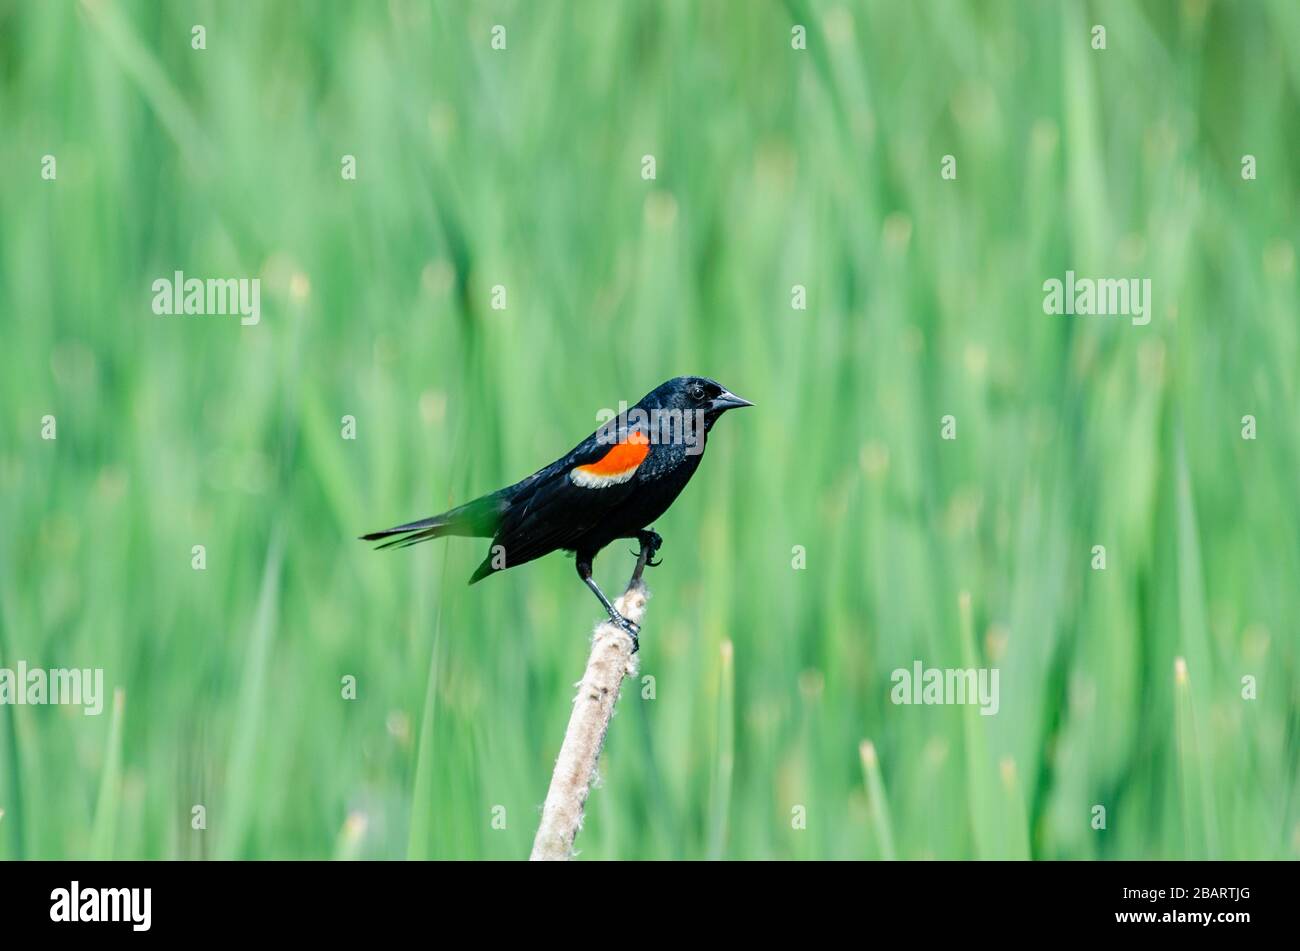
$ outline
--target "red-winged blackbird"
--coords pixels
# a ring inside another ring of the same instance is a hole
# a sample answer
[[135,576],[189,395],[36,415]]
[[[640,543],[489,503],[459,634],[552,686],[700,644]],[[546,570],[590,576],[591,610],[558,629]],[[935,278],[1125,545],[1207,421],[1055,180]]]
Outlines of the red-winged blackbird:
[[680,376],[661,384],[625,413],[609,421],[566,455],[517,483],[438,515],[362,536],[366,540],[390,539],[378,548],[401,547],[444,536],[492,537],[491,551],[470,579],[470,585],[506,567],[514,567],[559,549],[575,553],[577,573],[598,598],[611,617],[636,640],[637,626],[621,616],[592,578],[592,563],[597,553],[617,538],[636,538],[640,544],[635,579],[663,542],[648,526],[670,506],[698,468],[711,425],[727,410],[752,405],[709,378]]

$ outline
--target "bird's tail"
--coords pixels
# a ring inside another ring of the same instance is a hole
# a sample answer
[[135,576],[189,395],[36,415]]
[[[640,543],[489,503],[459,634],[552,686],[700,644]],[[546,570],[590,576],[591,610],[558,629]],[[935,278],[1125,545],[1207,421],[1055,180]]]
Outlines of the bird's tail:
[[384,541],[376,549],[404,547],[428,540],[446,536],[493,537],[508,502],[498,495],[488,495],[444,513],[394,527],[360,536],[363,541]]

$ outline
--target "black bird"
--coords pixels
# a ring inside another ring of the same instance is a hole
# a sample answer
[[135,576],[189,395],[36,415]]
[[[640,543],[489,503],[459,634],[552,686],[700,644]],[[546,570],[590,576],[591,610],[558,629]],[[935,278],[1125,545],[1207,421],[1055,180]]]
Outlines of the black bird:
[[492,537],[489,554],[470,579],[471,585],[498,571],[523,564],[559,549],[575,553],[578,575],[599,599],[611,618],[637,641],[638,627],[620,614],[592,578],[592,562],[599,551],[618,538],[636,538],[641,545],[634,579],[653,558],[663,539],[648,527],[668,509],[695,472],[701,460],[709,431],[724,411],[752,405],[708,377],[678,377],[661,384],[628,411],[610,420],[566,455],[515,484],[479,498],[444,513],[362,536],[363,540],[387,540],[377,548],[401,547],[444,536]]

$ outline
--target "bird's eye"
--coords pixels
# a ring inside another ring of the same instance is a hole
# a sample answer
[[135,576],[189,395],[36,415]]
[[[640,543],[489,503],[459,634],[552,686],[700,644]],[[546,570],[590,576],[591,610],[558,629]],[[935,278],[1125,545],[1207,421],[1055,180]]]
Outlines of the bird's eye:
[[702,401],[704,398],[704,390],[702,386],[698,384],[692,384],[688,389],[688,394],[691,399],[695,401]]

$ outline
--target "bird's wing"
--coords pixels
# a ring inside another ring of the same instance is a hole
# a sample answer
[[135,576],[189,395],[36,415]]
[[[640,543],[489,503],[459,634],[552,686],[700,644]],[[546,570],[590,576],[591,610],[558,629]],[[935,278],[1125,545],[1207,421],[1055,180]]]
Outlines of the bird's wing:
[[[511,488],[513,497],[494,538],[494,545],[504,548],[504,567],[518,565],[555,550],[570,547],[618,507],[634,489],[633,475],[649,453],[649,440],[643,431],[634,429],[620,442],[612,444],[594,434],[564,457],[534,474]],[[492,572],[490,556],[475,574],[474,582]]]

